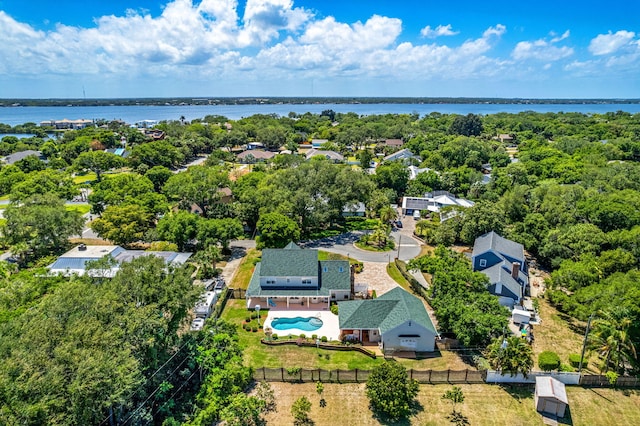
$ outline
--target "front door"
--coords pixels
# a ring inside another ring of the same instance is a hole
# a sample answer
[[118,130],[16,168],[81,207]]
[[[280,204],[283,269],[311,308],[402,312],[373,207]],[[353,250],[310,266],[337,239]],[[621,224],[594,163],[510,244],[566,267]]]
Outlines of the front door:
[[362,333],[362,343],[368,343],[369,341],[369,330],[363,330]]

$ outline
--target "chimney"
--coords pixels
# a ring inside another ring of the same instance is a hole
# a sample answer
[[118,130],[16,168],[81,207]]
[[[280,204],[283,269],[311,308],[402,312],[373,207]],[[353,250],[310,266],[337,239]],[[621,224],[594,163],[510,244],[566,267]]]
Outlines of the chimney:
[[516,280],[518,279],[519,271],[521,264],[518,262],[514,262],[512,265],[512,269],[511,273],[512,277]]

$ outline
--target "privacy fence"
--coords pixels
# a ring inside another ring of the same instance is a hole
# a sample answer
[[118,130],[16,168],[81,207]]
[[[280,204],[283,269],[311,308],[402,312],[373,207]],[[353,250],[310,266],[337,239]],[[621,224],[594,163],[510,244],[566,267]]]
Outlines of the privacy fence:
[[[366,382],[371,371],[362,369],[346,370],[305,369],[297,368],[263,368],[254,369],[253,376],[256,381],[287,382],[295,383],[312,382],[361,383]],[[460,384],[485,383],[485,373],[481,371],[469,370],[418,370],[410,369],[406,372],[410,378],[416,380],[422,384]]]

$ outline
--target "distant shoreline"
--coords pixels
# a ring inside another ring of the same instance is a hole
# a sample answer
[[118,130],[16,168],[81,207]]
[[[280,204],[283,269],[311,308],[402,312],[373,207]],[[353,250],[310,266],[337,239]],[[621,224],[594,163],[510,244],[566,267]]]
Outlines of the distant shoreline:
[[107,98],[85,99],[70,98],[34,99],[0,99],[0,107],[34,107],[39,106],[48,107],[59,106],[63,107],[76,106],[178,106],[217,105],[276,105],[280,104],[299,105],[328,104],[418,104],[443,105],[447,104],[526,105],[581,105],[640,104],[640,99],[546,99],[524,98],[476,98],[462,97],[458,98],[442,97],[199,97],[183,97],[179,98],[172,97],[168,98]]

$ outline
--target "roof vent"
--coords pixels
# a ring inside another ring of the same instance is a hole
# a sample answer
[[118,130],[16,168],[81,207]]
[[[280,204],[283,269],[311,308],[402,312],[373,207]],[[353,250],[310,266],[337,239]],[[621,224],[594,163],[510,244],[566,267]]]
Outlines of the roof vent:
[[86,244],[81,244],[78,246],[78,250],[81,251],[86,251],[87,249],[87,248]]

